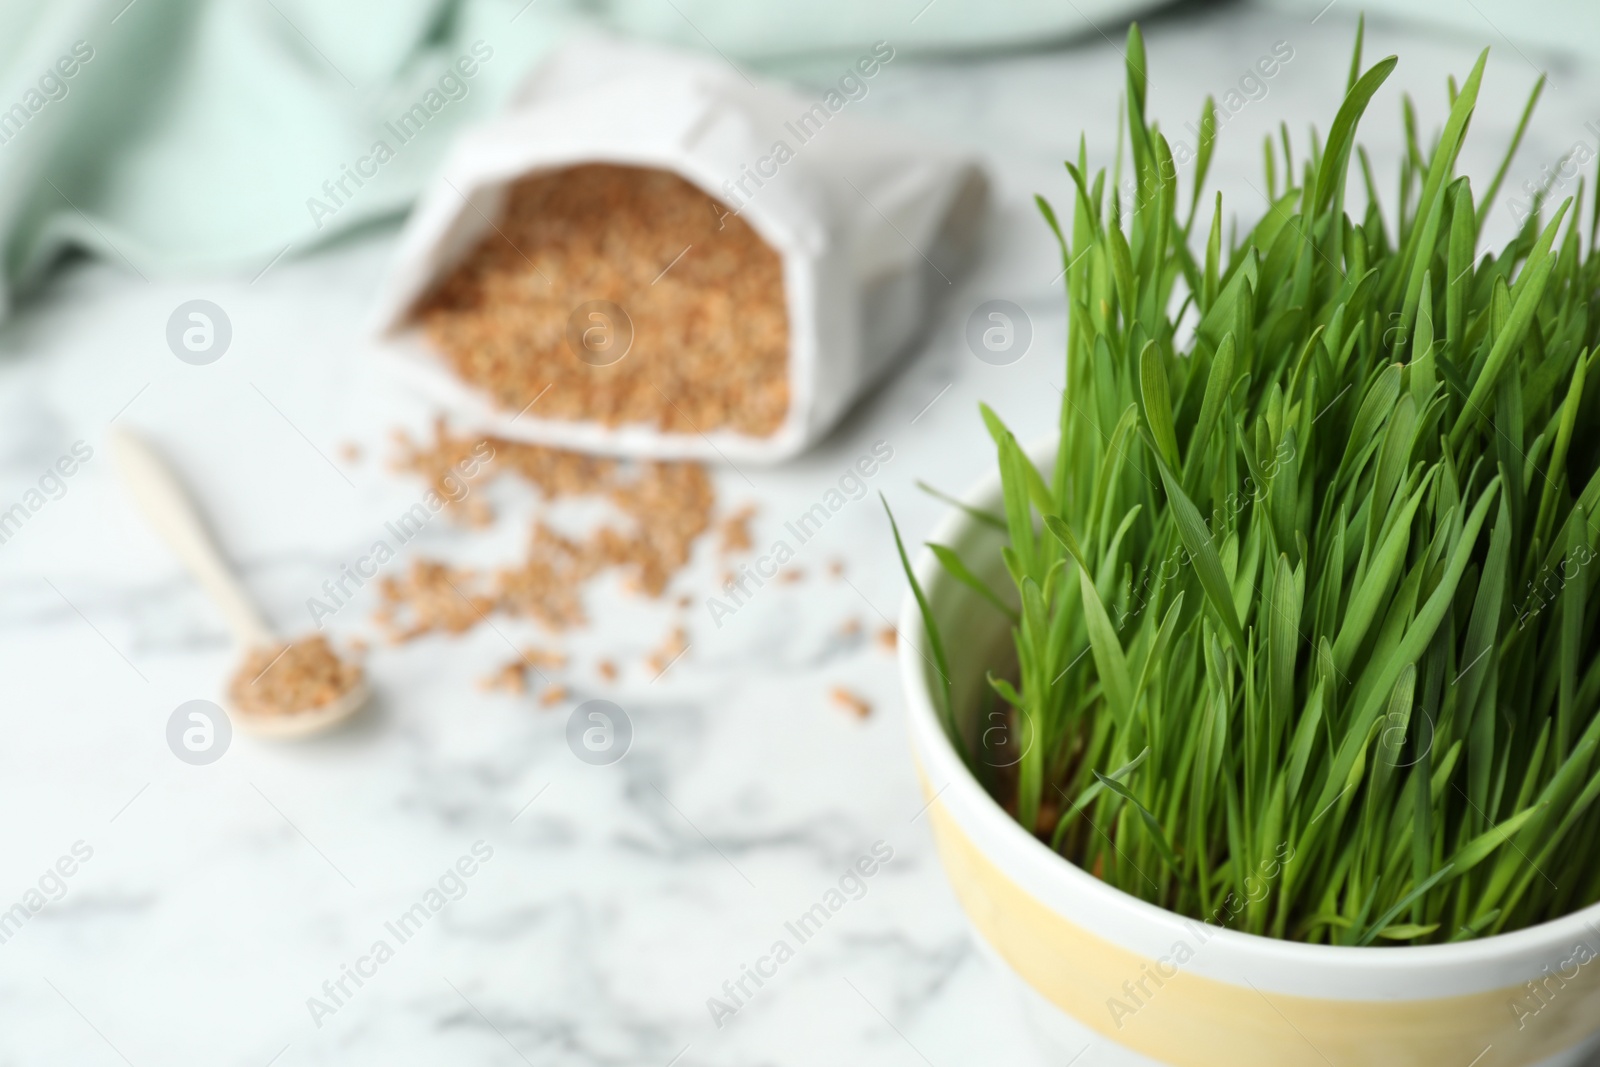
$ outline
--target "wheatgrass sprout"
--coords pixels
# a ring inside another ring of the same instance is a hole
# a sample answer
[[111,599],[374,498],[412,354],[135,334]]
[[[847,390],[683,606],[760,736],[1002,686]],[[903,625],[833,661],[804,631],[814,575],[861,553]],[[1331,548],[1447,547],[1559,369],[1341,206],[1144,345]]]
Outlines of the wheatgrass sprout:
[[[1450,95],[1449,116],[1432,145],[1419,144],[1410,120],[1395,217],[1385,217],[1371,163],[1353,141],[1360,116],[1398,62],[1391,56],[1363,71],[1359,30],[1346,93],[1325,138],[1296,156],[1287,131],[1266,143],[1268,211],[1238,244],[1225,242],[1220,194],[1199,249],[1190,251],[1215,133],[1207,100],[1192,190],[1180,192],[1168,141],[1146,115],[1145,49],[1137,26],[1129,31],[1125,105],[1131,204],[1117,196],[1118,175],[1089,174],[1080,141],[1070,211],[1038,204],[1060,244],[1068,305],[1067,371],[1054,468],[1040,473],[993,411],[982,411],[999,453],[1011,591],[983,590],[1012,621],[1016,663],[989,675],[993,693],[1031,742],[1008,771],[968,753],[969,765],[1019,821],[1074,863],[1133,895],[1182,914],[1257,934],[1342,945],[1455,941],[1525,927],[1600,900],[1600,663],[1593,561],[1600,515],[1599,259],[1593,250],[1600,198],[1589,209],[1587,250],[1580,233],[1583,187],[1545,220],[1537,210],[1508,246],[1479,257],[1478,240],[1505,166],[1480,200],[1454,169],[1479,93],[1487,51]],[[988,568],[937,550],[951,576],[970,585]],[[1346,214],[1349,181],[1365,184],[1363,217]],[[922,602],[940,672],[944,648]]]

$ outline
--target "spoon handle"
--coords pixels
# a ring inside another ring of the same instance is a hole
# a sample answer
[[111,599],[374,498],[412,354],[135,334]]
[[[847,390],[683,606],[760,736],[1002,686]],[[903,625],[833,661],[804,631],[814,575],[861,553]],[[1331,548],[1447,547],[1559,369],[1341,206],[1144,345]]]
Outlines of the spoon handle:
[[118,426],[112,433],[113,458],[142,512],[212,598],[238,641],[248,649],[273,644],[273,637],[250,598],[216,548],[188,494],[150,444],[132,432]]

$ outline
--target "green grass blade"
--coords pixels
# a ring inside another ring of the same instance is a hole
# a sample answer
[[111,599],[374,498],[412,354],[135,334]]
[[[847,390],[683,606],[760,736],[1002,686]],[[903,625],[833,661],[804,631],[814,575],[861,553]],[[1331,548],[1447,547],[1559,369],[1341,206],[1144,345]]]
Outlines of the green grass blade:
[[1238,618],[1228,580],[1223,570],[1216,547],[1201,515],[1163,464],[1157,465],[1179,535],[1191,558],[1197,576],[1209,602],[1221,622],[1235,649],[1242,654],[1246,646],[1243,630]]
[[1018,615],[985,583],[975,575],[971,571],[956,553],[948,547],[928,541],[927,546],[947,572],[953,577],[981,596],[1014,623],[1018,621]]
[[938,680],[935,692],[939,699],[938,709],[947,733],[964,761],[970,766],[971,762],[964,741],[955,721],[948,662],[937,622],[908,557],[896,522],[885,497],[880,492],[880,499],[888,516],[901,565],[919,608]]

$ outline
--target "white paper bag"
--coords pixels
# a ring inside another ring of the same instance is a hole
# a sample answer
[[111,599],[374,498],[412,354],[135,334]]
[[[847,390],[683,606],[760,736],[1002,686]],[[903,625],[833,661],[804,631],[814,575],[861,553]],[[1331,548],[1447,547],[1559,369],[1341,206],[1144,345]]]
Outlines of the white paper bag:
[[[394,361],[446,409],[502,436],[595,452],[652,457],[779,461],[817,441],[909,346],[972,252],[987,196],[987,182],[974,158],[883,127],[851,111],[893,55],[886,43],[857,60],[842,60],[839,85],[815,98],[749,81],[728,63],[636,44],[590,38],[568,45],[529,76],[504,115],[463,134],[406,225],[378,300],[377,327]],[[726,430],[679,433],[644,425],[539,418],[537,405],[519,416],[453,374],[408,320],[415,303],[487,234],[504,206],[508,185],[530,174],[584,163],[631,165],[671,170],[735,210],[781,258],[789,327],[789,411],[775,432],[762,437]]]

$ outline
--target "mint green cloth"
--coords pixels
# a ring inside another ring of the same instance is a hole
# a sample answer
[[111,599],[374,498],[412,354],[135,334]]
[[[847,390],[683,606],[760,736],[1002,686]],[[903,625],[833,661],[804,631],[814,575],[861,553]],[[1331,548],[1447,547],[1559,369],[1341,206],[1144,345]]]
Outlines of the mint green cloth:
[[0,0],[0,313],[37,283],[68,248],[80,248],[145,277],[223,271],[254,275],[281,258],[302,255],[352,230],[403,211],[434,168],[455,129],[496,109],[539,57],[579,26],[601,27],[768,66],[784,58],[861,49],[882,38],[904,51],[995,46],[1073,35],[1129,6],[1129,0],[1080,0],[1076,8],[1049,0],[918,0],[879,4],[845,0],[393,0],[219,0]]

